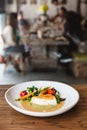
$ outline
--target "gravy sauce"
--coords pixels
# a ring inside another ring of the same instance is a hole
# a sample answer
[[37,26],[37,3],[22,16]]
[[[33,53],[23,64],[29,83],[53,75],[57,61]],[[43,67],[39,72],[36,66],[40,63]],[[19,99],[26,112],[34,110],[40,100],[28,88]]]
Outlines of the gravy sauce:
[[63,100],[61,103],[60,103],[56,105],[39,105],[31,103],[30,103],[27,101],[22,101],[21,103],[24,109],[35,112],[48,112],[55,111],[61,108],[62,106],[63,108],[64,102]]

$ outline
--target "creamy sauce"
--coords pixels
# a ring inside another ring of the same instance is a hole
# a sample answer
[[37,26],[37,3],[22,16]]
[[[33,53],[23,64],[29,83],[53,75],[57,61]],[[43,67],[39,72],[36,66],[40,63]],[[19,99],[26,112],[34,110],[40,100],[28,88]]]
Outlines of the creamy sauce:
[[63,100],[61,103],[60,103],[56,105],[39,105],[31,103],[30,103],[27,101],[22,101],[21,103],[24,108],[25,109],[30,111],[39,112],[48,112],[55,111],[61,108],[62,106],[63,108],[64,102]]

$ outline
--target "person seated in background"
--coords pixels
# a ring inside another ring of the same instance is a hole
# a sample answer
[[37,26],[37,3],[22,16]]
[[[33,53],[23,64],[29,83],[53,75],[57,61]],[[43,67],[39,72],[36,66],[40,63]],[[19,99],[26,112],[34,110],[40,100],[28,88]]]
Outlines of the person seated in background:
[[73,11],[67,11],[66,14],[66,20],[65,29],[65,33],[68,31],[69,34],[73,36],[75,35],[80,39],[82,35],[82,30],[81,23],[83,19],[83,17],[79,14]]
[[54,22],[55,22],[55,20],[60,14],[60,10],[62,13],[64,11],[61,11],[62,9],[60,8],[64,7],[64,10],[66,9],[64,4],[63,0],[52,0],[51,2],[54,6],[55,4],[56,11],[56,15],[50,20]]
[[62,34],[64,31],[64,26],[66,22],[66,15],[67,11],[66,8],[62,7],[58,10],[58,14],[55,18],[55,21],[54,22],[58,25],[58,29],[61,30]]
[[[12,18],[12,14],[10,14],[7,19],[5,28],[3,29],[2,33],[2,37],[4,42],[3,47],[6,48],[10,47],[11,46],[15,46],[16,44],[16,37],[15,33],[16,35],[16,30],[17,26],[16,21]],[[9,34],[9,35],[8,36],[8,34]]]
[[24,50],[23,47],[24,46],[17,46],[16,35],[17,23],[17,19],[15,14],[14,13],[10,13],[8,19],[7,17],[7,22],[5,28],[3,30],[1,35],[3,43],[4,57],[7,59],[5,61],[7,66],[8,63],[10,59],[13,63],[17,58],[18,62],[19,63],[15,62],[18,64],[15,64],[15,68],[20,72],[24,71],[24,66],[22,60],[21,52]]
[[79,38],[81,38],[82,32],[82,30],[81,23],[83,19],[81,15],[73,11],[66,11],[68,10],[64,7],[62,7],[58,10],[58,14],[55,16],[54,23],[56,23],[58,25],[58,29],[60,29],[63,33],[67,34],[67,32],[71,34],[69,35],[75,35]]
[[[20,14],[22,13],[21,11],[18,15],[18,24],[20,36],[21,41],[24,46],[23,59],[26,66],[27,67],[29,67],[30,59],[29,55],[30,57],[30,45],[29,47],[30,39],[29,29],[29,25],[27,21],[28,20],[23,19],[23,16]],[[21,16],[22,16],[22,17],[21,18]]]
[[[60,53],[64,53],[65,51],[66,55],[67,56],[71,56],[73,52],[78,50],[79,39],[80,41],[82,37],[82,31],[81,22],[83,18],[82,17],[82,16],[73,11],[67,11],[66,8],[62,7],[61,7],[59,11],[59,13],[57,17],[56,18],[57,21],[56,22],[58,25],[58,29],[59,29],[61,30],[63,35],[68,39],[70,43],[69,46],[66,47],[66,49],[62,47],[61,46],[59,50],[62,52]],[[61,18],[60,22],[59,24],[59,20],[58,22],[59,18]],[[64,55],[65,57],[65,54]]]
[[24,18],[23,12],[21,11],[19,11],[17,15],[17,18],[18,28],[20,32],[20,29],[22,25],[21,26],[21,21],[27,22],[25,23],[28,24],[28,21],[25,19]]
[[54,22],[58,25],[58,29],[60,29],[63,33],[67,34],[67,32],[71,34],[69,35],[73,35],[71,36],[76,35],[77,35],[77,37],[81,38],[82,32],[82,30],[81,23],[83,19],[81,15],[73,11],[66,11],[68,10],[64,7],[61,7],[58,12],[58,14],[55,18],[55,21]]
[[73,52],[77,52],[78,50],[78,45],[80,41],[82,38],[82,30],[81,23],[83,19],[83,17],[79,14],[73,11],[66,11],[66,16],[65,14],[66,22],[64,24],[64,31],[63,35],[66,37],[67,37],[70,42],[70,43],[68,47],[68,56],[69,54],[71,57]]

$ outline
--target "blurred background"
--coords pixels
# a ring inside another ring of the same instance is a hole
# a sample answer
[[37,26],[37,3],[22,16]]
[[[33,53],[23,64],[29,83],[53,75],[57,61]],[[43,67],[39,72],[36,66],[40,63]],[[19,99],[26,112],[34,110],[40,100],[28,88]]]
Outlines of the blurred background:
[[0,84],[13,84],[27,81],[36,80],[49,80],[62,82],[70,84],[87,84],[87,0],[31,0],[1,0],[0,3]]

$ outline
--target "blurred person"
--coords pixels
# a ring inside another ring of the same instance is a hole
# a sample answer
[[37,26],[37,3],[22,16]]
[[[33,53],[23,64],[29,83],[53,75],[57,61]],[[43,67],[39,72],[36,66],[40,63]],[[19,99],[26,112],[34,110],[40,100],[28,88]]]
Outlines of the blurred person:
[[70,43],[68,47],[68,55],[72,56],[73,51],[74,52],[77,52],[78,50],[78,45],[82,39],[82,29],[81,24],[83,17],[79,14],[73,11],[67,11],[66,14],[66,22],[64,24],[64,36],[66,36]]
[[23,65],[21,53],[24,51],[24,47],[22,46],[17,46],[16,36],[17,22],[16,14],[14,13],[10,13],[7,19],[5,28],[3,30],[1,35],[3,43],[4,56],[6,60],[5,59],[6,63],[6,66],[10,60],[11,61],[13,62],[19,58],[16,57],[20,57],[21,61],[20,59],[21,63],[15,64],[16,69],[20,72],[24,71],[24,65]]
[[22,21],[26,22],[27,25],[28,23],[29,22],[25,19],[24,18],[23,12],[21,11],[19,11],[17,15],[17,19],[19,31],[22,25],[23,26],[21,23]]
[[76,37],[80,40],[81,40],[82,34],[82,25],[81,25],[83,18],[81,15],[73,11],[67,11],[66,16],[65,30],[66,35],[67,33],[71,35],[72,37]]
[[30,44],[29,46],[30,40],[30,35],[29,30],[30,26],[27,20],[25,19],[24,18],[23,12],[21,11],[19,11],[17,16],[18,26],[20,37],[21,41],[24,46],[23,59],[24,62],[26,67],[29,67],[30,61]]
[[[10,14],[7,19],[6,24],[6,25],[3,30],[2,33],[3,40],[4,42],[3,47],[6,48],[11,46],[15,46],[16,44],[16,34],[15,36],[16,32],[17,24],[16,23],[16,19],[15,21],[12,14]],[[8,36],[8,34],[9,34],[9,35]]]
[[17,13],[12,12],[11,15],[13,16],[11,16],[13,20],[14,18],[14,20],[16,24],[15,32],[16,36],[16,44],[18,45],[20,41],[20,36],[17,24]]
[[24,19],[23,12],[21,11],[19,11],[17,16],[17,20],[20,21],[22,19]]
[[60,32],[63,33],[64,33],[64,26],[66,22],[66,15],[67,11],[66,8],[62,7],[61,7],[58,12],[58,13],[55,18],[54,21],[54,22],[57,26],[58,30],[62,31]]
[[[82,16],[73,11],[67,11],[63,6],[59,11],[59,13],[57,17],[58,18],[56,19],[61,18],[60,24],[58,24],[58,30],[59,29],[61,30],[63,35],[68,39],[70,43],[66,48],[66,49],[62,47],[59,48],[59,52],[60,50],[62,54],[63,53],[66,52],[66,56],[70,56],[71,58],[72,52],[76,52],[78,49],[78,45],[80,41],[82,38],[82,31],[81,22],[83,18],[82,17]],[[58,23],[58,21],[56,22]],[[65,54],[64,55],[65,57]]]
[[78,35],[76,36],[80,38],[81,34],[81,25],[82,19],[83,19],[81,15],[73,11],[67,11],[65,7],[61,7],[58,12],[58,14],[55,18],[55,22],[59,24],[58,26],[62,31],[63,29],[64,33],[68,33],[67,32],[71,34],[71,35],[75,35],[73,34]]

